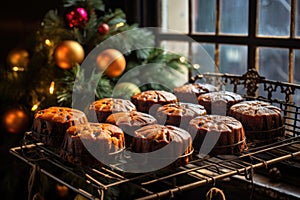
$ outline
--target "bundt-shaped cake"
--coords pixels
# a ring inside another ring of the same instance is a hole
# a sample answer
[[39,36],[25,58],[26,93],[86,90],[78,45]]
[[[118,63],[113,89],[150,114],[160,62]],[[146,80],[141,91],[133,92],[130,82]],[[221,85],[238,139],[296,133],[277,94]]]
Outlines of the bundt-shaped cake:
[[[113,98],[104,98],[96,101],[92,103],[89,107],[89,112],[88,117],[89,121],[102,123],[106,121],[106,119],[110,114],[120,112],[127,112],[131,111],[136,110],[135,106],[131,101],[123,99]],[[93,119],[95,118],[95,115],[97,119]]]
[[114,125],[106,123],[91,123],[90,126],[92,130],[92,134],[85,134],[81,135],[81,139],[85,145],[88,150],[93,153],[98,154],[104,153],[107,154],[113,153],[121,150],[125,148],[125,144],[124,133],[120,128]]
[[199,95],[207,93],[212,92],[218,91],[217,87],[214,86],[210,84],[196,83],[191,83],[187,84],[177,87],[174,88],[173,91],[175,95],[176,96],[177,96],[179,102],[184,102],[193,103],[197,104],[198,103],[197,99]]
[[87,163],[93,161],[93,157],[89,154],[82,142],[80,138],[82,134],[92,134],[92,129],[89,124],[78,124],[80,125],[76,125],[69,127],[66,131],[66,132],[61,150],[60,154],[62,158],[71,163],[82,165],[83,163]]
[[124,135],[123,131],[119,128],[113,125],[104,123],[89,123],[84,125],[83,124],[72,126],[67,129],[63,144],[61,151],[61,156],[66,160],[73,163],[80,164],[93,164],[100,163],[99,160],[97,162],[96,158],[100,158],[101,156],[106,157],[110,154],[120,151],[125,147],[124,140]]
[[[173,126],[168,126],[170,125],[165,126],[157,124],[152,125],[148,125],[141,128],[135,131],[134,136],[132,140],[131,151],[138,153],[144,153],[153,152],[165,148],[165,150],[158,155],[158,156],[154,158],[152,156],[152,160],[155,161],[162,159],[174,158],[174,163],[178,159],[182,164],[186,164],[189,160],[189,156],[184,155],[190,155],[193,150],[192,145],[192,140],[190,134],[186,131],[180,128]],[[182,158],[183,155],[183,160],[178,158]]]
[[203,154],[210,154],[215,155],[240,153],[247,149],[246,140],[244,130],[242,124],[237,120],[233,118],[228,116],[210,115],[205,115],[194,118],[190,121],[189,132],[193,138],[193,145],[195,150]]
[[158,108],[156,115],[159,124],[166,125],[171,125],[176,126],[182,128],[186,130],[188,128],[189,122],[189,121],[198,116],[205,115],[206,115],[206,111],[203,106],[196,104],[189,103],[185,103],[179,102],[181,103],[173,103],[164,105]]
[[[160,105],[164,105],[170,103],[176,103],[177,101],[177,97],[173,94],[169,92],[165,91],[157,90],[149,90],[147,91],[146,91],[133,95],[131,100],[132,100],[138,111],[146,113],[150,113],[155,112]],[[150,110],[151,108],[151,112]]]
[[88,123],[86,116],[82,111],[75,109],[64,107],[49,107],[49,108],[38,111],[34,116],[32,128],[33,136],[37,141],[42,142],[46,145],[56,147],[60,147],[62,143],[66,130],[71,126],[78,124],[84,124]]
[[232,106],[227,114],[239,120],[242,123],[246,133],[247,139],[269,139],[284,135],[284,124],[282,114],[282,110],[279,108],[267,102],[255,100],[251,101],[247,101],[241,102]]
[[203,94],[198,97],[198,103],[203,106],[206,110],[208,114],[222,115],[226,115],[230,107],[236,103],[243,101],[243,99],[241,95],[232,92],[226,91],[217,91],[219,92],[214,92]]
[[113,124],[121,128],[125,133],[125,143],[127,147],[129,147],[131,143],[132,137],[134,135],[134,131],[135,131],[140,128],[147,125],[156,124],[157,120],[152,116],[148,114],[136,111],[132,111],[128,112],[121,112],[112,114],[107,118],[106,122],[112,124]]

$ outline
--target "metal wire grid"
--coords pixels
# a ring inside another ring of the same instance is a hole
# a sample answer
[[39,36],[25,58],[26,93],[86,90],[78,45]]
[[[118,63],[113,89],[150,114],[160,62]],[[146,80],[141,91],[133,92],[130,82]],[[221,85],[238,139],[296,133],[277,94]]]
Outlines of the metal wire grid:
[[[277,140],[271,144],[263,145],[249,144],[249,150],[246,154],[238,155],[231,155],[211,157],[199,157],[199,155],[194,155],[190,162],[186,165],[178,167],[172,167],[150,173],[140,174],[127,174],[105,166],[94,168],[83,166],[76,166],[66,162],[55,152],[45,147],[40,143],[35,144],[30,141],[26,141],[23,145],[10,149],[11,153],[31,166],[40,165],[40,172],[89,199],[105,199],[105,197],[123,194],[128,196],[132,199],[158,199],[164,197],[170,198],[183,192],[207,185],[213,185],[219,180],[236,175],[243,175],[247,179],[252,179],[253,171],[258,168],[268,168],[268,166],[275,163],[288,161],[291,166],[295,162],[299,162],[300,150],[300,126],[299,111],[300,107],[293,101],[293,95],[296,90],[300,90],[300,86],[292,84],[276,82],[267,80],[259,76],[257,72],[251,70],[241,76],[226,74],[209,74],[199,75],[191,79],[191,83],[198,80],[204,80],[209,83],[214,83],[222,87],[230,88],[233,92],[242,93],[244,97],[249,99],[254,98],[270,102],[275,105],[279,106],[283,111],[286,137]],[[280,92],[284,99],[276,99],[273,94]],[[258,92],[259,87],[265,91],[265,96],[259,96]]]
[[267,167],[271,164],[289,159],[296,162],[297,157],[300,156],[300,136],[296,137],[291,137],[273,144],[262,147],[258,147],[249,151],[249,153],[238,156],[223,156],[211,157],[207,156],[202,158],[198,155],[194,155],[191,161],[186,165],[175,168],[170,168],[150,173],[140,174],[128,174],[116,171],[112,168],[104,166],[97,168],[90,168],[82,166],[75,166],[65,162],[54,152],[44,147],[43,144],[28,144],[24,146],[12,148],[11,153],[25,162],[32,166],[39,165],[42,173],[59,182],[67,186],[76,192],[90,199],[104,199],[105,195],[111,195],[115,191],[123,192],[127,190],[130,184],[132,191],[128,195],[132,195],[132,198],[141,199],[156,199],[164,197],[170,197],[195,188],[206,185],[213,185],[219,180],[236,175],[243,175],[246,179],[251,180],[253,172],[256,168]]

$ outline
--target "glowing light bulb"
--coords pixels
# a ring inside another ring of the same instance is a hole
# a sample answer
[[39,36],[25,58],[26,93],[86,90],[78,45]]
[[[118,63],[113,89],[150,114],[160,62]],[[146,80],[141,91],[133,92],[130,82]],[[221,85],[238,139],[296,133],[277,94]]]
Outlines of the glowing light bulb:
[[47,46],[52,46],[53,45],[51,41],[52,40],[47,39],[46,38],[45,43]]
[[40,102],[39,102],[35,104],[34,104],[31,109],[31,111],[33,111],[37,110],[37,109],[39,106]]
[[11,68],[13,69],[12,70],[16,72],[20,70],[19,69],[17,66],[15,66]]
[[199,69],[200,67],[200,65],[198,64],[194,64],[193,67],[195,69]]
[[179,60],[182,64],[183,63],[186,61],[186,58],[182,56],[182,57],[179,58]]
[[16,66],[12,67],[12,70],[16,72],[20,71],[24,71],[25,69],[22,67],[21,67]]
[[124,22],[119,22],[121,23],[116,24],[116,28],[118,28],[124,26]]
[[49,88],[49,93],[52,94],[54,93],[54,89],[55,83],[56,82],[52,81]]

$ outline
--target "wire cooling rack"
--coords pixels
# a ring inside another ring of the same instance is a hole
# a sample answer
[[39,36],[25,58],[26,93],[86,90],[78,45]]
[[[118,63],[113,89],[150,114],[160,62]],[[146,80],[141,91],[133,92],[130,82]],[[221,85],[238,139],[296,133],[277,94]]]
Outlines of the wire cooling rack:
[[[268,166],[277,163],[286,162],[291,166],[296,164],[299,165],[300,149],[300,121],[299,111],[300,107],[296,104],[297,100],[297,95],[300,90],[300,85],[268,80],[260,76],[255,70],[250,70],[242,76],[227,74],[210,73],[199,75],[191,78],[191,82],[199,81],[216,85],[222,90],[232,91],[243,95],[245,99],[257,99],[269,102],[281,108],[283,112],[285,128],[285,136],[276,138],[270,143],[265,144],[255,143],[248,143],[249,149],[246,153],[238,155],[208,156],[202,157],[196,154],[192,155],[188,164],[177,166],[172,166],[156,171],[148,173],[136,174],[125,173],[116,169],[114,166],[104,166],[93,167],[81,165],[75,165],[67,162],[60,157],[58,152],[45,146],[41,143],[34,143],[30,138],[31,132],[26,133],[23,142],[20,146],[9,149],[11,154],[33,167],[39,166],[39,171],[47,176],[89,199],[149,199],[154,199],[171,198],[184,192],[206,185],[213,185],[219,180],[236,175],[243,176],[250,181],[257,168],[268,168]],[[117,163],[120,167],[123,163]]]

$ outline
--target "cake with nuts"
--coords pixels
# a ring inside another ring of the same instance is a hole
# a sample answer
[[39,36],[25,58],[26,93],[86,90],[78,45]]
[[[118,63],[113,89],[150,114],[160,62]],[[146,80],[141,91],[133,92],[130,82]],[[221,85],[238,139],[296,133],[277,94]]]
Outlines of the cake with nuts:
[[109,115],[113,113],[122,112],[127,112],[136,110],[136,108],[134,104],[129,100],[114,98],[105,98],[94,101],[89,107],[89,111],[88,118],[90,122],[95,122],[104,123]]
[[148,114],[136,111],[131,111],[129,112],[122,112],[111,114],[106,120],[107,123],[113,124],[119,127],[124,131],[125,135],[125,143],[127,147],[130,147],[131,142],[132,138],[133,135],[136,130],[144,126],[149,125],[156,124],[157,120],[152,116]]
[[147,91],[146,91],[133,95],[131,100],[136,107],[138,111],[153,115],[156,112],[157,108],[163,105],[170,103],[174,103],[178,102],[177,97],[173,94],[169,92],[160,90],[149,90]]
[[51,107],[38,111],[34,116],[33,123],[32,127],[33,137],[36,141],[42,142],[46,145],[54,147],[60,147],[62,143],[66,130],[71,126],[78,124],[87,124],[88,122],[85,113],[79,110],[71,108],[65,107]]
[[180,103],[173,103],[164,105],[158,108],[157,112],[156,113],[156,117],[158,121],[159,124],[166,125],[171,125],[176,126],[182,128],[186,130],[188,128],[189,122],[189,121],[198,116],[204,115],[208,114],[207,113],[203,106],[197,104],[178,102]]
[[87,124],[81,124],[69,127],[66,132],[64,140],[61,151],[61,156],[66,160],[72,163],[79,164],[95,164],[100,163],[101,159],[106,159],[109,155],[123,150],[125,147],[124,133],[120,128],[114,125],[105,123],[89,123]]

